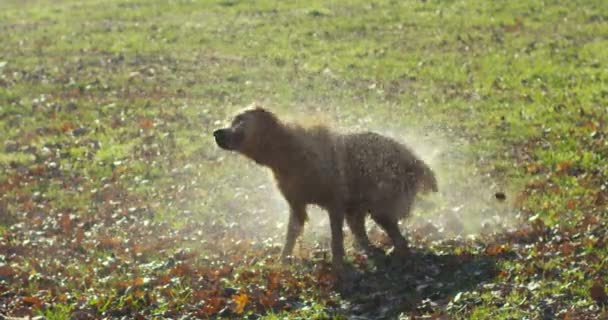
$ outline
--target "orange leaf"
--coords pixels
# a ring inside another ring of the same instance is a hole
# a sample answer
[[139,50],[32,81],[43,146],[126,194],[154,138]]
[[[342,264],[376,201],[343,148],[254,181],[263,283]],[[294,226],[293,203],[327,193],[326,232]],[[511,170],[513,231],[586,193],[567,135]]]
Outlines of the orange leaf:
[[60,223],[62,230],[65,234],[69,234],[71,233],[72,225],[72,220],[70,216],[70,214],[66,213],[61,214]]
[[532,229],[534,233],[541,234],[543,233],[546,227],[545,223],[540,219],[536,219],[531,222]]
[[590,131],[597,130],[599,126],[598,125],[596,122],[592,121],[589,121],[583,125],[583,127],[590,130]]
[[187,265],[183,263],[180,263],[170,270],[169,274],[172,276],[182,276],[189,275],[192,273],[192,269]]
[[572,166],[572,162],[567,160],[561,162],[556,165],[556,172],[559,173],[564,173],[568,171]]
[[37,308],[41,308],[43,304],[43,303],[39,298],[35,297],[31,296],[33,297],[23,297],[22,301],[27,305],[34,306]]
[[571,199],[567,201],[566,206],[567,209],[572,210],[576,208],[576,201],[573,199]]
[[541,190],[545,189],[547,185],[547,181],[545,180],[535,180],[537,181],[533,181],[527,184],[526,187],[529,189],[536,189]]
[[201,311],[206,315],[214,315],[223,307],[224,303],[224,299],[216,297],[212,297],[208,299],[207,299]]
[[505,25],[503,28],[505,32],[513,33],[516,32],[521,31],[524,26],[523,21],[520,17],[516,17],[514,22],[513,24]]
[[486,254],[490,256],[495,256],[504,253],[509,250],[509,245],[505,244],[494,244],[496,245],[492,245],[487,248],[486,249]]
[[232,266],[226,265],[222,267],[217,269],[213,272],[214,275],[218,277],[224,277],[230,275],[233,271],[234,268]]
[[281,274],[277,272],[271,272],[268,276],[267,287],[268,289],[273,290],[277,289],[279,287],[281,276]]
[[163,275],[158,278],[157,283],[160,285],[164,285],[168,284],[171,280],[171,277],[167,275]]
[[232,298],[235,303],[234,311],[238,314],[242,314],[244,311],[245,306],[246,306],[249,301],[249,298],[247,294],[243,292],[244,293],[237,294],[232,296]]
[[6,265],[2,266],[0,266],[0,276],[5,277],[13,276],[16,272],[10,267]]
[[247,270],[245,270],[238,274],[238,280],[241,281],[246,281],[255,277],[257,274],[256,272]]
[[132,285],[135,286],[142,286],[144,283],[145,282],[143,278],[141,277],[137,277],[139,278],[134,279]]
[[592,195],[592,198],[596,206],[602,206],[608,203],[608,195],[606,192],[599,191]]
[[75,239],[77,244],[81,244],[85,236],[84,232],[85,232],[83,228],[78,228],[76,232]]
[[571,243],[566,243],[568,242],[561,244],[560,249],[564,255],[570,255],[574,252],[575,248]]
[[320,268],[316,270],[315,275],[316,281],[321,285],[325,286],[329,286],[336,282],[337,278],[337,275],[329,270],[325,268]]
[[139,123],[139,127],[142,129],[150,129],[154,127],[154,123],[152,120],[143,118],[145,119],[141,119]]
[[62,123],[59,129],[64,133],[69,132],[71,132],[75,127],[75,125],[73,123],[69,122],[66,122]]
[[138,289],[138,291],[137,289],[134,293],[134,296],[138,298],[143,298],[145,295],[144,291]]
[[264,307],[269,308],[276,306],[278,303],[279,295],[275,292],[270,290],[260,298],[260,302]]
[[99,247],[105,249],[114,249],[119,247],[121,242],[121,239],[116,237],[111,237],[105,236],[99,240]]
[[58,299],[56,300],[63,303],[67,302],[67,295],[65,294],[61,294],[59,295],[58,295],[56,299]]
[[599,218],[598,216],[590,215],[586,215],[583,220],[583,226],[585,227],[589,225],[594,225],[598,223],[599,222]]
[[539,172],[542,171],[542,167],[540,164],[536,163],[531,163],[527,165],[527,169],[528,173],[534,174]]

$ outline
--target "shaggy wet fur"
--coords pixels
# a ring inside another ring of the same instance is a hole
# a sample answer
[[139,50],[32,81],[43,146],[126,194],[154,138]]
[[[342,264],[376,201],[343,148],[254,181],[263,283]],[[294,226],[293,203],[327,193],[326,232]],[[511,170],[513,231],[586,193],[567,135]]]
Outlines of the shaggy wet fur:
[[367,250],[374,250],[367,236],[365,228],[365,217],[369,213],[374,221],[384,229],[393,242],[397,255],[407,255],[409,251],[407,241],[398,228],[398,221],[409,214],[414,198],[418,192],[437,191],[437,184],[433,172],[406,147],[391,139],[372,132],[342,134],[330,131],[327,127],[320,126],[308,128],[282,122],[272,113],[259,107],[238,114],[228,128],[216,130],[214,134],[217,143],[221,148],[238,152],[273,171],[278,187],[291,208],[286,240],[282,253],[283,260],[290,255],[307,219],[306,206],[314,203],[329,212],[332,240],[332,261],[335,267],[341,268],[344,255],[342,224],[346,220],[355,237],[357,244]]

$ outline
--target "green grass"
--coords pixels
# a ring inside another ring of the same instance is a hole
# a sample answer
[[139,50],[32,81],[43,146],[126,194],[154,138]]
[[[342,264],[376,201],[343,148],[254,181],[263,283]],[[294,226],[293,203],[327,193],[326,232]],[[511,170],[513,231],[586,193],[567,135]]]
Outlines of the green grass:
[[[50,319],[64,319],[78,312],[96,317],[153,316],[233,317],[242,315],[301,318],[443,315],[455,318],[493,319],[538,318],[548,314],[563,318],[605,318],[605,302],[590,289],[594,284],[606,289],[608,173],[608,37],[608,5],[603,1],[318,1],[304,2],[284,1],[9,1],[0,2],[0,306],[0,314],[12,316],[43,315]],[[298,264],[281,268],[275,261],[283,236],[287,210],[266,172],[245,160],[217,149],[210,134],[238,110],[256,101],[291,119],[324,117],[341,128],[378,130],[407,140],[419,150],[440,151],[432,160],[443,191],[431,200],[435,207],[419,211],[409,228],[421,262],[394,274],[390,284],[374,274],[382,265],[349,255],[365,279],[356,295],[339,294],[325,278],[327,249],[323,226],[305,234]],[[453,216],[461,219],[464,231],[446,228],[436,240],[423,228],[425,220],[439,226]],[[373,296],[395,307],[384,309],[367,306],[365,295]],[[433,281],[426,283],[423,262],[438,269]],[[503,215],[490,231],[483,231],[482,222]],[[493,196],[499,190],[507,193],[507,203],[497,203]],[[241,309],[237,305],[237,292],[250,298]],[[492,262],[470,262],[470,256]]]

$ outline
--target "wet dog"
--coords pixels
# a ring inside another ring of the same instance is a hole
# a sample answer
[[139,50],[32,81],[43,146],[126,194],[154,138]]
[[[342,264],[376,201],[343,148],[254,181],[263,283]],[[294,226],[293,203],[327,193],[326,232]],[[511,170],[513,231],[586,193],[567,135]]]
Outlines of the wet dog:
[[369,241],[365,228],[365,219],[368,213],[374,221],[384,229],[394,244],[394,253],[405,257],[409,252],[407,240],[399,230],[398,221],[408,215],[417,193],[437,192],[437,182],[431,169],[413,154],[411,150],[394,140],[372,132],[345,134],[334,132],[324,126],[306,127],[282,122],[271,112],[259,107],[237,114],[229,127],[217,130],[213,134],[218,146],[227,150],[235,151],[272,170],[279,189],[289,204],[290,213],[285,244],[281,256],[284,261],[290,255],[307,219],[306,207],[310,204],[315,204],[327,210],[330,218],[332,259],[333,266],[338,270],[342,268],[344,255],[343,234],[343,224],[346,220],[359,246],[368,251],[376,250]]

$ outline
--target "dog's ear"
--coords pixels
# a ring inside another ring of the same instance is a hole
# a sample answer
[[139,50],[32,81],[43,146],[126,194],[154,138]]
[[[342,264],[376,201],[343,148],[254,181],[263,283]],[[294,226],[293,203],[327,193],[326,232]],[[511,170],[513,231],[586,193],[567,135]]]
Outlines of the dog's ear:
[[265,108],[260,105],[255,105],[253,111],[264,116],[274,120],[274,121],[278,121],[278,119],[276,115],[271,111],[270,110]]
[[254,103],[249,104],[246,109],[252,110],[267,111],[267,110],[263,108],[261,104],[257,102],[252,102]]
[[280,125],[281,122],[277,116],[271,111],[260,106],[256,106],[255,109],[251,110],[252,114],[254,114],[256,119],[261,122],[266,132],[273,132],[272,128],[275,128]]
[[258,104],[255,104],[254,106],[254,110],[264,112],[269,113],[269,111],[265,109],[265,108]]

